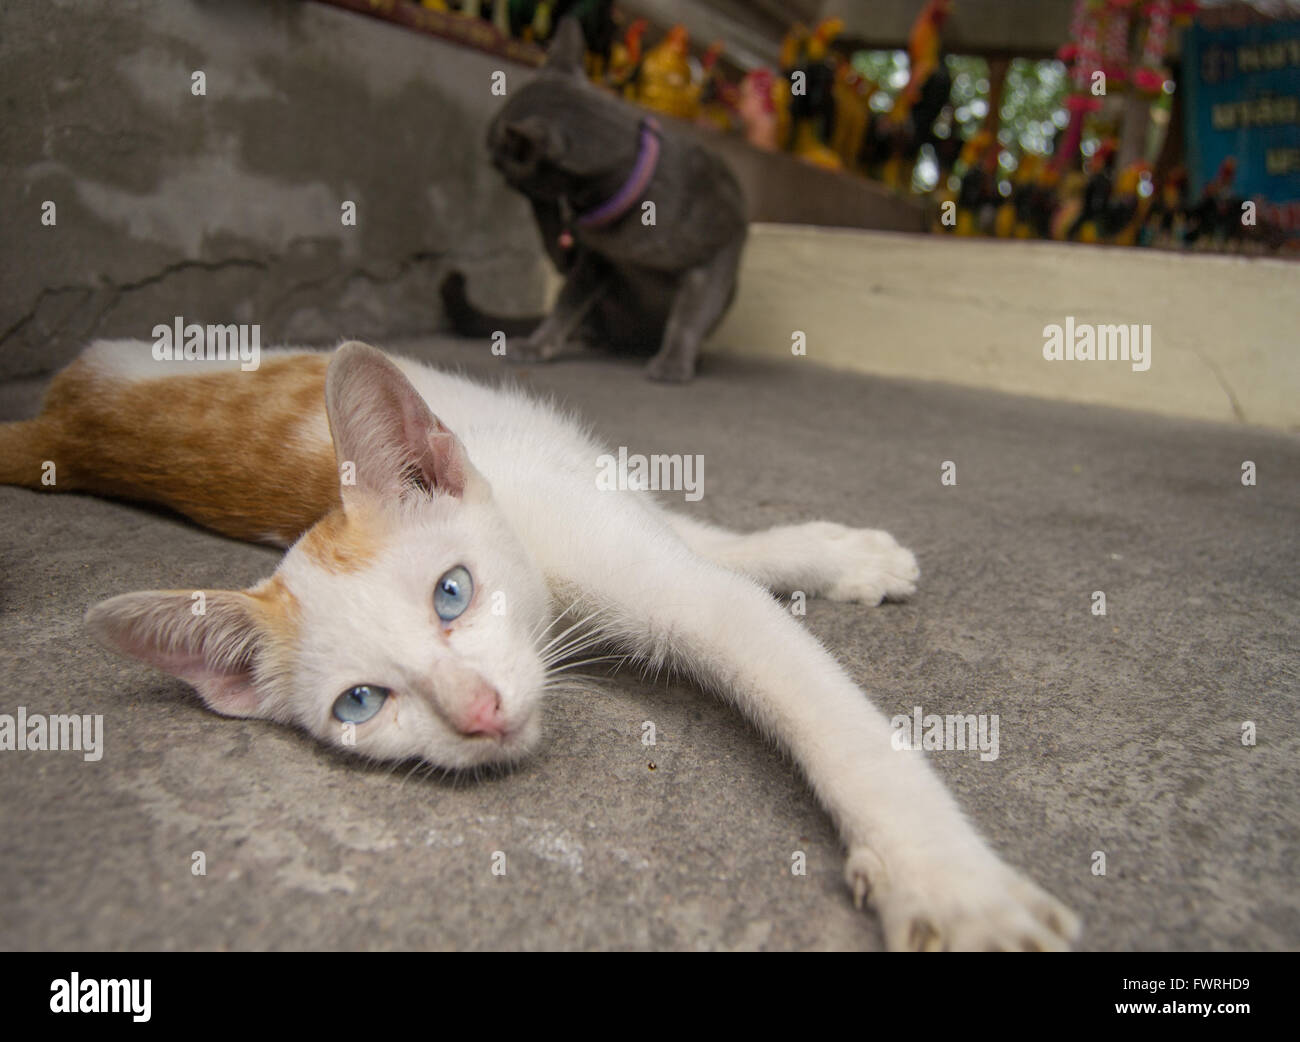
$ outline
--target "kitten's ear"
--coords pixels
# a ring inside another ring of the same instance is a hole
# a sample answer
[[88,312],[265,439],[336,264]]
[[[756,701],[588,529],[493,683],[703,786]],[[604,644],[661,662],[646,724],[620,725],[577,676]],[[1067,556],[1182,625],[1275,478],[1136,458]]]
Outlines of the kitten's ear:
[[338,349],[327,371],[325,392],[328,417],[343,481],[342,490],[345,508],[350,486],[349,475],[357,487],[393,498],[410,492],[412,488],[476,500],[487,499],[491,492],[485,479],[474,469],[459,439],[439,421],[400,369],[383,352],[359,342],[348,342]]
[[267,629],[253,597],[237,591],[203,591],[201,595],[185,591],[152,591],[123,594],[95,604],[86,614],[86,625],[102,644],[181,678],[196,689],[210,708],[223,715],[239,717],[271,716],[269,707],[254,686],[253,664],[267,637]]
[[585,75],[586,42],[580,22],[576,16],[566,15],[559,23],[547,50],[544,65],[546,69],[568,74]]

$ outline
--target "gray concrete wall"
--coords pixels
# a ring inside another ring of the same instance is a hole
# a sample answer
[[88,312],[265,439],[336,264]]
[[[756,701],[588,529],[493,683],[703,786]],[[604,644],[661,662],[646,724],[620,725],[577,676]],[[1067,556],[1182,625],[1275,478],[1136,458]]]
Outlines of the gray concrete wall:
[[[449,264],[470,272],[477,300],[501,310],[528,313],[542,307],[547,282],[529,209],[484,164],[484,129],[498,102],[489,92],[490,71],[504,66],[511,84],[529,75],[524,68],[325,5],[274,0],[5,0],[0,21],[0,377],[47,371],[65,362],[91,335],[142,335],[178,314],[191,321],[261,323],[263,341],[332,342],[345,335],[383,339],[435,330],[442,324],[436,286]],[[344,227],[340,207],[346,199],[357,203],[357,225]],[[190,92],[195,69],[206,72],[206,97]],[[55,202],[57,225],[42,225],[42,204]]]
[[854,174],[824,170],[787,153],[767,153],[756,150],[739,135],[725,135],[675,120],[671,123],[723,158],[736,174],[745,195],[751,221],[815,226],[923,233],[929,231],[929,218],[923,206],[875,181]]

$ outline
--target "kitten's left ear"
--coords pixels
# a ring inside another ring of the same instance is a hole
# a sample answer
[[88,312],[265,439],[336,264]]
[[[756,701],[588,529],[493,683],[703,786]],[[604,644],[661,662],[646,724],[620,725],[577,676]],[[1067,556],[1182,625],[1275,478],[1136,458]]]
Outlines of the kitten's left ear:
[[[414,491],[436,491],[474,502],[490,498],[490,486],[471,463],[460,440],[438,420],[398,366],[377,348],[355,341],[340,346],[330,364],[326,377],[325,394],[328,419],[341,472],[351,462],[356,486],[392,498]],[[351,485],[341,486],[345,507]]]

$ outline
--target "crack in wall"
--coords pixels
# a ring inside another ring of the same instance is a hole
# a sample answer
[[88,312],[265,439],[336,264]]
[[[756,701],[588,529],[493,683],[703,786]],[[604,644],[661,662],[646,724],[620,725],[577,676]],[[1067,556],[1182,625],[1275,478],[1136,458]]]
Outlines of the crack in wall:
[[401,280],[412,268],[427,262],[440,262],[448,255],[437,251],[421,250],[415,251],[398,261],[397,271],[391,276],[376,274],[364,266],[343,272],[335,272],[319,278],[300,281],[292,284],[276,295],[272,306],[277,306],[294,295],[323,288],[336,281],[346,282],[358,277],[374,285],[392,284]]
[[266,270],[269,265],[265,262],[244,258],[231,258],[219,261],[205,261],[185,260],[166,265],[160,271],[140,279],[122,283],[113,283],[110,279],[99,285],[78,285],[47,287],[41,290],[32,306],[14,323],[0,333],[0,348],[35,319],[44,301],[51,296],[67,293],[81,293],[90,296],[107,291],[112,294],[109,304],[101,309],[91,324],[97,324],[123,295],[158,284],[171,276],[186,270],[197,269],[211,272],[233,267],[251,267]]
[[[174,262],[142,278],[120,283],[108,281],[98,284],[64,285],[43,288],[25,312],[0,333],[0,350],[21,336],[38,317],[48,301],[69,294],[79,295],[81,305],[103,294],[104,301],[83,325],[82,339],[96,338],[107,315],[132,294],[155,287],[189,271],[217,272],[241,268],[268,273],[294,262],[286,252],[266,259],[235,257],[212,261],[186,260]],[[323,276],[289,280],[258,307],[269,313],[280,311],[295,297],[324,294],[332,286],[341,287],[358,278],[375,287],[398,284],[420,266],[440,263],[447,259],[447,253],[431,250],[418,250],[396,259],[395,268],[377,270],[364,266],[334,269]],[[440,305],[431,304],[429,332],[439,327]],[[66,325],[67,320],[60,320],[55,327]],[[14,377],[32,373],[10,373]],[[47,371],[51,366],[37,370]]]
[[1247,422],[1245,413],[1232,388],[1216,364],[1199,349],[1194,346],[1193,349],[1198,358],[1205,364],[1217,381],[1227,398],[1235,418],[1238,422],[1243,423]]

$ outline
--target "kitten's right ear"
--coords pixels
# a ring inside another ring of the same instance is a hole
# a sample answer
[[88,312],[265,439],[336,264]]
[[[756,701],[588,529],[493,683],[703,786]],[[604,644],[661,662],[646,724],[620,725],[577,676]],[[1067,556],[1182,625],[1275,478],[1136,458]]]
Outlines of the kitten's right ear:
[[354,340],[339,347],[327,371],[325,391],[327,413],[343,483],[341,489],[345,507],[352,486],[388,497],[398,497],[414,490],[442,493],[465,499],[482,500],[491,496],[487,482],[472,465],[459,439],[439,421],[399,367],[378,349]]

